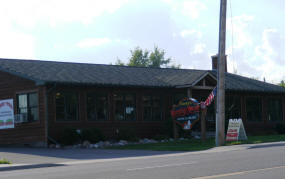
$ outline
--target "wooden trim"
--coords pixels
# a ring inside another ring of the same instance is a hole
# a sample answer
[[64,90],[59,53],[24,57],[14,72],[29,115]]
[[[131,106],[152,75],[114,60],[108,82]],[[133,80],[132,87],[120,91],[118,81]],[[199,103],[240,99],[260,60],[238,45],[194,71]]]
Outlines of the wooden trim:
[[193,86],[192,89],[196,89],[205,90],[212,90],[216,87],[208,86]]

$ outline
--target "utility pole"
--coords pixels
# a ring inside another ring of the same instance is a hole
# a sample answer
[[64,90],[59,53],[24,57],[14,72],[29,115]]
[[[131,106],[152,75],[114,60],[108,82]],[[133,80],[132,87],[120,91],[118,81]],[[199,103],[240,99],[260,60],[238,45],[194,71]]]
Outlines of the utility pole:
[[226,18],[227,0],[221,0],[220,3],[220,12],[219,33],[219,42],[218,63],[218,74],[217,102],[216,123],[216,146],[220,146],[225,144],[225,61],[226,55],[225,57],[226,36]]

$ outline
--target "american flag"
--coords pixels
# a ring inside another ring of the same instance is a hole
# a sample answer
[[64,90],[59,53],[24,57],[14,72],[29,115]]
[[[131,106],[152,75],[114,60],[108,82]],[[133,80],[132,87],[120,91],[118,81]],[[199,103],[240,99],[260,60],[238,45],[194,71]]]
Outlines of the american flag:
[[208,97],[205,102],[204,102],[206,106],[209,106],[212,102],[213,101],[215,96],[216,96],[217,92],[217,87],[215,87]]

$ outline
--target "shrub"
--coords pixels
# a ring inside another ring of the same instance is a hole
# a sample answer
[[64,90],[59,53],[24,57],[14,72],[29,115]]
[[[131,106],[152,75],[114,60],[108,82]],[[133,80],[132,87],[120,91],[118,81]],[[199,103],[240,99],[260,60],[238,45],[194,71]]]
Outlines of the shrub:
[[122,128],[118,130],[117,139],[118,140],[122,140],[133,141],[137,141],[139,140],[134,129],[126,128]]
[[280,123],[276,124],[276,125],[275,129],[278,134],[285,134],[285,124],[283,123]]
[[104,141],[105,140],[105,136],[103,134],[100,129],[95,128],[91,128],[89,129],[82,129],[81,134],[81,140],[83,141],[87,140],[92,143],[96,143],[100,141]]
[[71,128],[65,128],[62,133],[60,141],[61,141],[61,144],[66,145],[72,145],[77,143],[80,142],[80,136],[76,130],[77,129]]

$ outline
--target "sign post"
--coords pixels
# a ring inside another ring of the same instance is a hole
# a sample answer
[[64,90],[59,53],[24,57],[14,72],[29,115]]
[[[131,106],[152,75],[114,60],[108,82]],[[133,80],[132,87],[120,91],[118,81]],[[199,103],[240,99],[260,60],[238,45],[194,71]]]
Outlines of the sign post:
[[0,129],[3,129],[14,128],[14,112],[13,103],[13,99],[8,99],[4,100],[0,100]]

